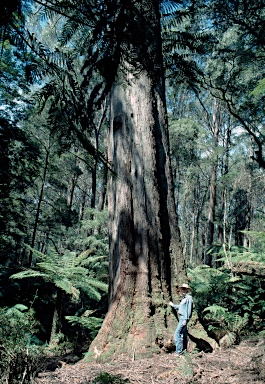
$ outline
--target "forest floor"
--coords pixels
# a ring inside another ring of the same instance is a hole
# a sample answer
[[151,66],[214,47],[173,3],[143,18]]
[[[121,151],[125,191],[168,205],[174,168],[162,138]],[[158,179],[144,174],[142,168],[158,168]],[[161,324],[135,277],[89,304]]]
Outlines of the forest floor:
[[[96,383],[117,384],[123,383],[134,384],[187,384],[191,383],[206,384],[210,383],[221,384],[240,383],[244,384],[253,383],[258,384],[265,383],[265,339],[252,339],[242,341],[239,345],[231,347],[227,349],[218,349],[211,353],[189,353],[178,356],[173,353],[167,354],[155,355],[154,357],[141,359],[129,360],[122,356],[118,359],[112,361],[108,363],[92,362],[86,363],[82,360],[74,364],[69,364],[65,362],[61,362],[61,367],[52,372],[40,372],[37,378],[31,383],[38,384],[92,384]],[[97,379],[101,374],[101,380]]]

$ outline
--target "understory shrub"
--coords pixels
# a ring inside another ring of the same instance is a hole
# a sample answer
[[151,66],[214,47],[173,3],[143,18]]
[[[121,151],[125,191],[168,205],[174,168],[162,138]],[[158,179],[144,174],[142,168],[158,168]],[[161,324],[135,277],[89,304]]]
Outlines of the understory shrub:
[[0,347],[0,366],[1,384],[30,383],[31,378],[34,378],[42,363],[43,359],[43,348],[39,345],[39,341],[34,334],[37,329],[37,325],[34,314],[34,311],[21,304],[18,304],[11,308],[0,308],[0,321],[1,325],[0,330],[0,338],[1,342]]
[[[218,268],[213,268],[203,265],[188,270],[188,275],[191,281],[191,285],[193,289],[193,296],[195,305],[200,318],[211,336],[218,341],[225,335],[232,334],[236,342],[239,341],[241,337],[253,333],[259,333],[264,329],[265,321],[265,309],[264,254],[264,246],[251,251],[235,248],[226,254],[225,258],[219,253],[219,260],[223,265]],[[229,257],[229,265],[225,262]]]

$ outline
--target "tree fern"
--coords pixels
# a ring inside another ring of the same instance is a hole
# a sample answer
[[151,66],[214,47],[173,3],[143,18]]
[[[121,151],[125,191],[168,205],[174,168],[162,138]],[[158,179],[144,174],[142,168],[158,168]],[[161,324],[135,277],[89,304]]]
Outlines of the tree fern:
[[193,288],[193,297],[200,316],[211,332],[215,334],[224,335],[224,332],[233,332],[237,337],[252,330],[256,331],[264,326],[263,321],[265,313],[265,309],[263,297],[265,293],[263,281],[244,273],[236,275],[231,279],[230,271],[224,268],[216,269],[201,266],[192,270],[188,270],[188,274],[191,280],[191,285]]
[[228,309],[223,307],[216,304],[212,304],[214,305],[209,306],[202,311],[205,313],[206,313],[205,318],[208,318],[213,317],[216,319],[220,320],[224,320],[228,311]]
[[235,314],[231,313],[227,321],[228,325],[232,332],[239,333],[248,325],[249,317],[250,316],[246,313],[243,317],[238,315],[239,314]]
[[83,328],[97,332],[99,328],[100,328],[103,321],[104,320],[93,316],[92,316],[95,311],[91,310],[87,310],[80,316],[66,316],[67,322],[68,320],[71,325],[77,325],[82,327]]
[[206,308],[202,311],[205,313],[204,318],[208,325],[208,329],[213,332],[219,332],[222,330],[228,332],[232,332],[238,335],[248,324],[249,320],[249,316],[246,312],[243,317],[237,313],[229,312],[228,309],[215,304]]
[[[41,259],[46,261],[37,262],[34,268],[33,268],[19,272],[11,276],[12,279],[20,279],[32,277],[41,278],[52,284],[77,300],[79,297],[81,290],[92,297],[97,300],[100,300],[101,296],[99,291],[106,292],[107,290],[107,284],[89,276],[89,270],[82,265],[88,264],[89,252],[87,251],[78,256],[74,252],[66,251],[63,255],[59,255],[54,249],[50,254],[46,255],[36,251],[38,257],[41,256]],[[31,250],[35,253],[34,249]]]

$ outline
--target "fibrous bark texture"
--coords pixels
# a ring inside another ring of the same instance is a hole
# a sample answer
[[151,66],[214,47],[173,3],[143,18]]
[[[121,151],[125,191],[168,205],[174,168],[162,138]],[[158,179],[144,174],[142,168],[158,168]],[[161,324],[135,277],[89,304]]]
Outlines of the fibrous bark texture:
[[180,239],[173,194],[172,177],[170,164],[164,87],[162,75],[162,60],[158,13],[158,8],[148,0],[143,2],[149,10],[146,22],[154,28],[151,41],[147,42],[146,51],[153,66],[149,71],[148,66],[139,59],[137,70],[131,64],[123,63],[122,70],[118,71],[116,81],[112,88],[111,101],[111,124],[108,145],[108,156],[113,172],[108,184],[109,230],[110,240],[109,305],[109,310],[99,334],[91,345],[89,355],[109,357],[116,353],[129,353],[133,356],[146,355],[156,352],[172,343],[172,337],[176,322],[168,303],[177,275],[179,283],[184,279],[185,271],[183,258],[181,252]]

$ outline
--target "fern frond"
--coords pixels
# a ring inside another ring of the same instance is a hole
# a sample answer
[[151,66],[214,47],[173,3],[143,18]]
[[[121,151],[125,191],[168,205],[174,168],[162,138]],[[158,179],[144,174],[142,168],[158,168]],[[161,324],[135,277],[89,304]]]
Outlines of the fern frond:
[[218,305],[214,304],[213,305],[206,307],[203,311],[205,314],[206,312],[208,317],[213,316],[217,318],[224,317],[228,311],[228,309]]
[[54,283],[57,287],[61,289],[65,292],[72,296],[76,299],[79,299],[80,293],[80,291],[71,284],[69,280],[63,279],[57,279],[59,280],[55,280]]
[[182,2],[173,0],[165,0],[160,3],[160,11],[162,15],[169,14],[171,14],[177,11],[178,10],[182,7]]
[[101,295],[98,290],[94,288],[94,287],[90,285],[88,285],[81,287],[84,289],[82,289],[85,294],[92,299],[97,300],[95,301],[100,301],[101,299]]
[[97,261],[99,261],[107,259],[107,256],[90,256],[90,257],[84,260],[83,265],[86,266],[90,264],[94,264]]
[[17,304],[12,307],[8,309],[6,313],[8,314],[12,312],[10,311],[16,310],[20,312],[24,312],[28,310],[28,307],[22,304]]
[[30,251],[33,252],[34,256],[35,254],[38,260],[43,260],[45,259],[45,255],[43,253],[39,251],[34,248],[33,248],[27,244],[24,244],[25,248],[26,248]]
[[243,329],[247,326],[249,320],[249,316],[248,314],[244,314],[244,317],[237,315],[239,314],[235,314],[231,313],[228,322],[228,326],[230,330],[236,333],[237,333]]
[[10,276],[11,279],[22,279],[26,278],[37,277],[48,278],[48,275],[45,273],[39,271],[33,270],[25,270],[27,271],[22,271],[17,273]]
[[102,290],[103,292],[107,292],[108,288],[108,284],[105,283],[98,280],[87,277],[89,278],[86,281],[88,285],[89,283],[89,285],[94,287],[95,288]]
[[87,249],[77,256],[76,257],[75,261],[75,265],[83,265],[84,261],[86,261],[91,253],[94,252],[90,249]]
[[81,316],[82,317],[88,317],[92,315],[92,314],[96,312],[96,310],[93,310],[89,309],[85,311]]
[[49,274],[53,275],[60,274],[60,268],[56,265],[53,264],[55,263],[41,262],[36,264],[37,268],[45,272],[45,274],[51,273]]
[[75,279],[79,277],[79,276],[82,277],[87,275],[88,271],[87,269],[82,267],[77,267],[77,266],[75,267],[66,267],[63,272],[65,276],[71,279],[71,277]]
[[67,316],[65,317],[69,322],[70,324],[74,325],[78,325],[89,330],[96,330],[100,328],[102,324],[103,320],[102,319],[90,316],[80,316],[82,317],[74,316]]

